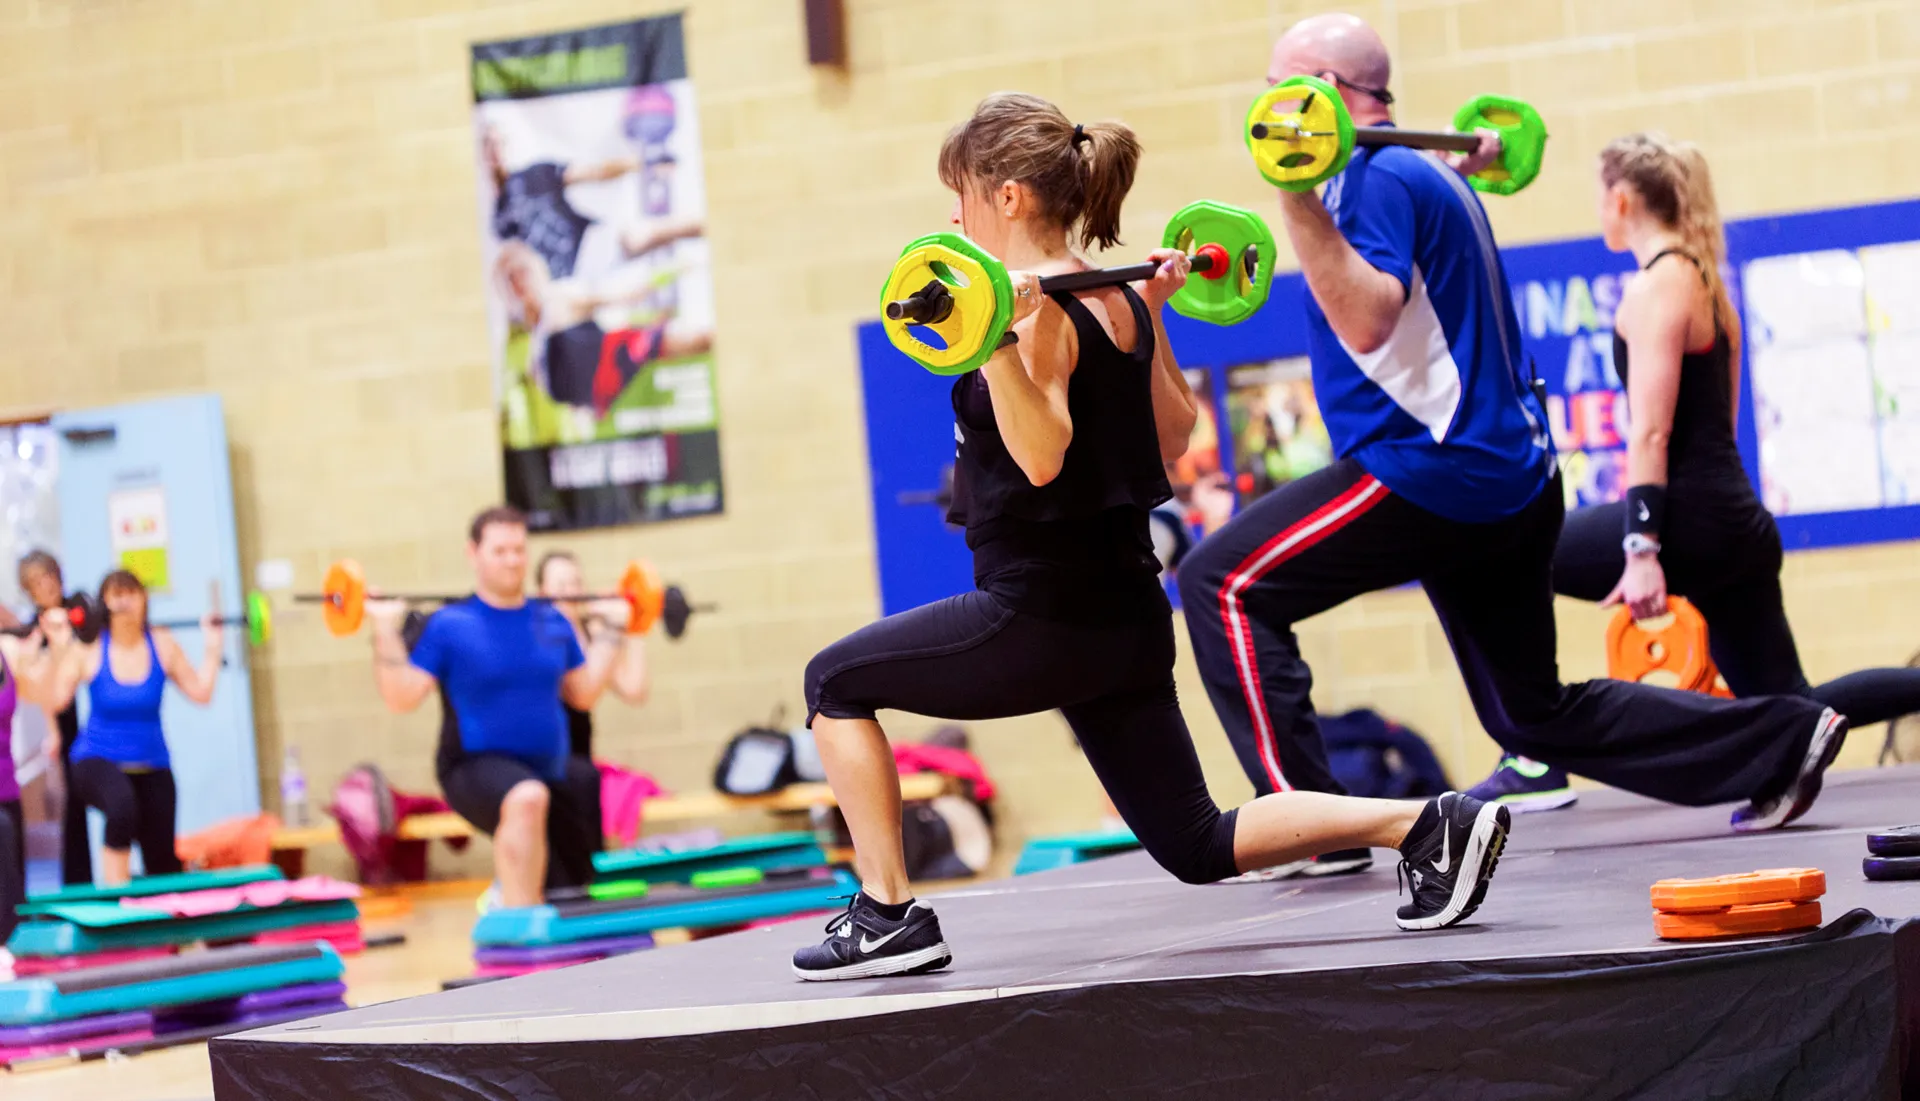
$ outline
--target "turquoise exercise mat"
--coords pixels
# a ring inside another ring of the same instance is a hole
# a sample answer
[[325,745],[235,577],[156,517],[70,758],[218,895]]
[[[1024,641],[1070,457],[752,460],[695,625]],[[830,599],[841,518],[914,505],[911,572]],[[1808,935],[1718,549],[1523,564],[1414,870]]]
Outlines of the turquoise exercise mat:
[[284,879],[281,869],[271,865],[250,866],[142,877],[114,887],[76,886],[30,896],[27,902],[17,907],[17,913],[22,917],[45,913],[49,907],[80,902],[113,901],[130,897],[144,897],[182,892],[236,887],[255,882]]
[[534,946],[651,932],[667,928],[701,928],[738,924],[810,911],[837,908],[859,888],[852,874],[839,869],[817,877],[771,880],[750,886],[677,891],[621,900],[593,900],[490,911],[475,924],[473,939],[477,946]]
[[353,900],[295,901],[268,908],[243,908],[210,915],[183,917],[106,902],[85,902],[60,905],[19,924],[6,945],[18,957],[43,957],[141,947],[181,944],[199,940],[232,940],[249,938],[265,932],[302,926],[358,921],[358,909]]
[[713,870],[747,868],[766,869],[799,865],[825,865],[826,857],[813,834],[802,830],[731,839],[714,846],[673,852],[656,852],[636,850],[596,854],[594,858],[596,877],[601,880],[643,879],[651,883],[686,883],[696,873]]
[[189,953],[163,959],[76,970],[60,974],[0,983],[0,1026],[35,1025],[93,1015],[189,1004],[233,997],[297,984],[338,981],[344,969],[341,959],[331,946],[317,942],[308,944],[236,947]]
[[1030,839],[1024,847],[1013,871],[1016,876],[1068,866],[1140,848],[1140,843],[1130,830],[1124,828],[1116,830],[1092,831]]

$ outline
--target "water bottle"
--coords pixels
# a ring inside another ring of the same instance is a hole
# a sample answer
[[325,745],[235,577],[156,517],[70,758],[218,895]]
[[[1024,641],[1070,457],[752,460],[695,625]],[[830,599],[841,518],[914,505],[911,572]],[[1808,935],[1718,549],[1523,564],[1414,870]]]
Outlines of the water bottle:
[[283,822],[290,827],[305,827],[309,822],[306,779],[303,772],[297,747],[289,745],[286,749],[280,777],[281,804]]

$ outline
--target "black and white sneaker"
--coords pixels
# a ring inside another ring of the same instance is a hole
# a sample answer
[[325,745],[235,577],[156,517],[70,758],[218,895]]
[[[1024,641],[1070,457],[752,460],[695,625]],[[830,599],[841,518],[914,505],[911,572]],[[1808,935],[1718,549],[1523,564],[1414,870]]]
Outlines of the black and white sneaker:
[[930,906],[919,899],[909,903],[902,918],[893,921],[882,914],[863,891],[852,898],[847,909],[826,924],[827,940],[795,951],[792,963],[793,974],[805,981],[825,981],[926,973],[950,965],[952,955],[942,936],[937,917]]
[[1804,815],[1811,807],[1822,790],[1824,773],[1838,755],[1848,731],[1848,719],[1828,707],[1821,715],[1797,776],[1788,790],[1770,799],[1753,801],[1735,811],[1731,819],[1731,827],[1738,832],[1755,832],[1781,827]]
[[1482,902],[1510,830],[1511,812],[1504,805],[1481,801],[1456,792],[1447,792],[1431,802],[1414,829],[1401,846],[1400,872],[1411,886],[1411,901],[1397,910],[1397,924],[1404,930],[1432,930],[1454,925],[1472,914]]

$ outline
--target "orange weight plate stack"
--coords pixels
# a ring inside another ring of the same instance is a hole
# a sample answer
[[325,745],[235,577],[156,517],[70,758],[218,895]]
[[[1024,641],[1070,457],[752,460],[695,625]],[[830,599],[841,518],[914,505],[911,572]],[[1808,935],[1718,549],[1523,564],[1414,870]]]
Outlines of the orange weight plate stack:
[[1825,892],[1825,874],[1816,868],[1768,869],[1699,879],[1666,879],[1653,884],[1651,894],[1656,934],[1663,939],[1693,939],[1791,932],[1818,927],[1822,921],[1819,899]]

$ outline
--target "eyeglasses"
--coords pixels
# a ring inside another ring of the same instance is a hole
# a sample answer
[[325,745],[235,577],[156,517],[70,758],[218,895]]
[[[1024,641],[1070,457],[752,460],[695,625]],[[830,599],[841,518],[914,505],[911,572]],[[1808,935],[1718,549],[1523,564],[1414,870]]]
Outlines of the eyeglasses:
[[1391,92],[1385,88],[1373,88],[1357,84],[1349,81],[1333,71],[1326,71],[1318,75],[1338,86],[1353,90],[1372,97],[1384,105],[1391,106],[1395,101]]

